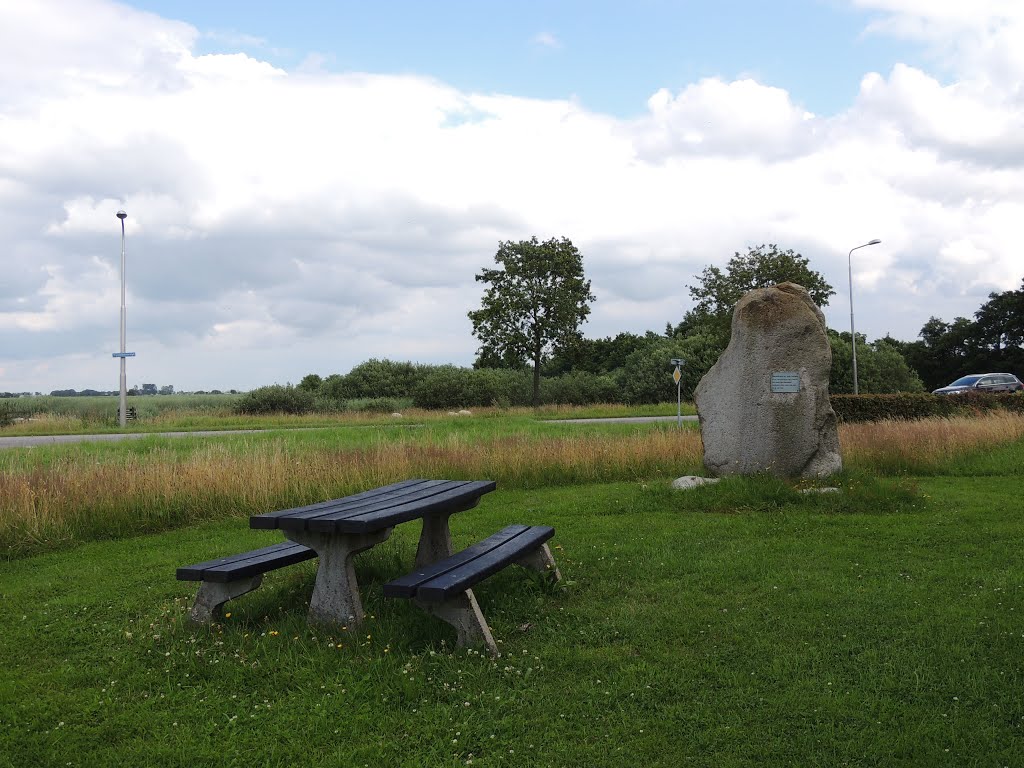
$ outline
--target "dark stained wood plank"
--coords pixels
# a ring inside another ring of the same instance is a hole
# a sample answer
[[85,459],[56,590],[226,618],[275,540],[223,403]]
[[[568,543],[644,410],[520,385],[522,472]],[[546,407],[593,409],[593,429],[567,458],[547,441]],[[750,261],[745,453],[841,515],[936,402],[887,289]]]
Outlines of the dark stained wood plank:
[[415,503],[441,494],[467,484],[468,481],[433,480],[422,482],[415,486],[395,490],[389,493],[354,501],[343,499],[332,509],[297,513],[277,518],[279,527],[288,530],[334,530],[331,525],[314,528],[313,521],[336,521],[360,515],[368,515],[404,504]]
[[554,535],[554,528],[547,526],[535,526],[468,562],[454,568],[417,587],[415,598],[430,602],[440,602],[471,587],[510,564],[527,552],[540,546]]
[[383,587],[384,596],[410,598],[415,596],[417,589],[420,585],[463,565],[489,552],[528,530],[530,526],[522,525],[511,525],[497,533],[443,560],[386,583]]
[[423,499],[340,519],[318,518],[309,521],[308,530],[326,532],[353,533],[364,533],[376,531],[431,514],[440,514],[462,510],[472,505],[483,495],[494,490],[497,484],[493,481],[471,481],[447,491]]
[[250,527],[256,529],[274,529],[278,527],[277,522],[279,518],[286,516],[306,513],[329,512],[345,503],[353,503],[400,491],[409,487],[429,482],[421,479],[412,479],[373,489],[338,499],[329,500],[310,505],[250,516]]
[[225,582],[234,580],[306,560],[316,556],[315,552],[300,544],[293,542],[285,542],[260,549],[224,557],[177,569],[176,578],[180,580],[199,581],[203,580]]

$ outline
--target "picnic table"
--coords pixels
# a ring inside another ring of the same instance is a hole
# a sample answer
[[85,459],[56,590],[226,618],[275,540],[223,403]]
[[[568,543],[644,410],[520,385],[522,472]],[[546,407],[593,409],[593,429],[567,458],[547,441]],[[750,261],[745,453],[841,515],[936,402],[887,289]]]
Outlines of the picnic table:
[[386,540],[397,524],[422,519],[422,529],[416,555],[416,567],[421,568],[453,555],[449,523],[452,514],[475,507],[483,495],[494,490],[497,484],[492,481],[459,481],[414,479],[401,482],[342,498],[291,509],[250,516],[250,527],[256,529],[279,529],[291,541],[315,551],[319,562],[308,614],[310,623],[339,625],[351,628],[363,621],[364,613],[353,563],[354,556]]
[[477,506],[482,495],[496,489],[493,481],[416,480],[397,483],[343,498],[250,517],[251,528],[280,530],[290,541],[178,568],[177,579],[201,582],[190,616],[195,624],[210,624],[222,616],[225,603],[259,588],[265,573],[314,558],[320,559],[308,613],[310,623],[334,625],[351,631],[364,617],[353,561],[355,555],[387,539],[397,524],[419,519],[423,521],[414,571],[383,584],[384,597],[409,599],[427,612],[449,623],[457,632],[457,645],[483,644],[495,656],[499,651],[473,592],[473,586],[513,564],[535,571],[554,584],[562,577],[546,542],[555,534],[551,526],[514,524],[454,554],[448,522],[452,514]]

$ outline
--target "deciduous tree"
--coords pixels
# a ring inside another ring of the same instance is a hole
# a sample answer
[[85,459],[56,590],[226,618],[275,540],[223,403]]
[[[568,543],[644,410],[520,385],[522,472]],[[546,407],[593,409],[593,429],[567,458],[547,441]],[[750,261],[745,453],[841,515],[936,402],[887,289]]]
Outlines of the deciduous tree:
[[533,366],[533,403],[539,404],[541,365],[553,351],[580,338],[579,328],[590,313],[590,304],[595,298],[590,291],[590,281],[585,279],[581,254],[567,238],[553,239],[541,242],[535,236],[531,240],[500,242],[495,258],[499,268],[482,270],[474,279],[487,285],[479,309],[469,312],[474,334],[482,343],[478,351],[478,367],[512,367],[529,363]]

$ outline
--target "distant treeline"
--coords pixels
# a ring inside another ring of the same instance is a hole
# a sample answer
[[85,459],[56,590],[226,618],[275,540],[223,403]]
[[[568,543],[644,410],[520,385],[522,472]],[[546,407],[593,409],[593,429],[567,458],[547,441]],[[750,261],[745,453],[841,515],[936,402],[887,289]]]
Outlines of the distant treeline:
[[[297,413],[346,410],[352,401],[376,399],[398,404],[402,401],[426,409],[452,409],[478,406],[526,406],[532,403],[532,374],[527,366],[516,368],[461,367],[452,365],[433,365],[373,358],[352,368],[348,374],[306,375],[297,386],[264,386],[245,395],[236,406],[239,411],[253,413],[279,411]],[[613,338],[580,341],[571,349],[558,354],[546,363],[540,385],[540,404],[588,404],[601,403],[648,404],[675,401],[676,391],[670,359],[684,359],[679,392],[684,400],[692,400],[695,387],[722,351],[711,335],[666,336],[650,333],[644,336],[623,333]],[[864,393],[924,392],[923,384],[894,346],[882,340],[870,344],[861,339],[858,345],[859,383]],[[833,355],[831,392],[852,392],[850,335],[829,332]],[[388,409],[384,401],[377,407]]]
[[[101,391],[92,389],[77,390],[73,389],[53,390],[48,396],[57,397],[82,397],[105,396],[119,396],[120,392],[116,390]],[[132,396],[161,395],[171,395],[176,394],[174,385],[166,385],[158,388],[154,385],[144,385],[140,387],[133,387],[127,390],[126,394]],[[239,390],[231,389],[226,392],[216,389],[211,390],[200,390],[188,392],[178,392],[177,394],[209,395],[239,394]],[[22,393],[0,393],[0,397],[9,397],[32,396],[33,393],[26,392]],[[41,395],[37,391],[36,396]]]

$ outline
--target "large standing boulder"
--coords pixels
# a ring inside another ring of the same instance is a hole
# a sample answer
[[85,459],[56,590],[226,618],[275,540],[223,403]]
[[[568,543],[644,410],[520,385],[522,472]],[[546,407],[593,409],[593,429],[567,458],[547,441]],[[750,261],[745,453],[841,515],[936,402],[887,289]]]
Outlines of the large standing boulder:
[[836,418],[827,396],[832,357],[824,316],[804,288],[791,282],[749,292],[737,303],[732,320],[731,339],[724,353],[696,387],[695,398],[700,423],[706,468],[714,475],[769,473],[782,477],[825,476],[842,470]]

